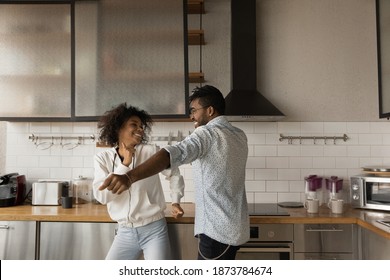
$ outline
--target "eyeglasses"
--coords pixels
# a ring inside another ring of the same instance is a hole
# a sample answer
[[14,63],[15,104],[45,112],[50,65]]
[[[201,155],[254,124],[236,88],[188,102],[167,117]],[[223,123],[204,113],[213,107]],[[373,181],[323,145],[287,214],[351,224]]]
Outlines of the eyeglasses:
[[197,111],[201,109],[203,109],[208,107],[210,106],[203,106],[205,107],[195,108],[190,108],[189,115],[190,113],[190,117],[191,116]]

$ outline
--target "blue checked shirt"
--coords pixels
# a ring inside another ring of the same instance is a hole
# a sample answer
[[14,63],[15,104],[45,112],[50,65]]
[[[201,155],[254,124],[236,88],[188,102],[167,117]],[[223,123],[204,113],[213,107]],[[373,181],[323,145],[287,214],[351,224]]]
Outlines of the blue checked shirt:
[[222,243],[237,246],[249,241],[249,219],[245,188],[245,171],[248,154],[247,138],[244,132],[240,129],[231,125],[223,115],[213,119],[206,124],[195,129],[193,133],[175,145],[164,147],[170,154],[171,167],[178,167],[179,165],[192,163],[195,188],[195,234],[205,234],[211,238]]

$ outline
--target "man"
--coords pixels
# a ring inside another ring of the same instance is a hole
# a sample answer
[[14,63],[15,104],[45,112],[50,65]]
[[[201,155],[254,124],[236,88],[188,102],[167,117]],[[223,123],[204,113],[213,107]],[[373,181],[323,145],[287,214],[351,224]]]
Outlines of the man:
[[249,240],[249,218],[247,206],[245,187],[245,171],[248,154],[247,137],[243,131],[231,125],[224,116],[225,110],[225,101],[221,92],[215,87],[208,85],[195,89],[190,97],[190,116],[195,126],[194,132],[176,145],[168,146],[162,149],[142,164],[123,175],[110,175],[99,188],[101,190],[106,189],[116,193],[120,193],[129,189],[132,183],[148,177],[168,168],[174,168],[184,164],[192,163],[194,172],[195,194],[195,234],[199,239],[198,259],[220,259],[227,260],[234,259],[239,246]]

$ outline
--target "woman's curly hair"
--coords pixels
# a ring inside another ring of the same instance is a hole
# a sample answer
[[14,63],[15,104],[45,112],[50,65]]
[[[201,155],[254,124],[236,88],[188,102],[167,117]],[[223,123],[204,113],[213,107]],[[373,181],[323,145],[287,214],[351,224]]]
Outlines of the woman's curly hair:
[[150,133],[153,122],[152,117],[145,111],[133,106],[123,103],[110,110],[106,111],[99,121],[97,125],[100,130],[99,141],[104,142],[109,145],[114,146],[118,145],[118,138],[119,132],[123,125],[127,122],[129,118],[135,116],[139,117],[144,128],[144,135],[141,143],[148,143],[148,134]]

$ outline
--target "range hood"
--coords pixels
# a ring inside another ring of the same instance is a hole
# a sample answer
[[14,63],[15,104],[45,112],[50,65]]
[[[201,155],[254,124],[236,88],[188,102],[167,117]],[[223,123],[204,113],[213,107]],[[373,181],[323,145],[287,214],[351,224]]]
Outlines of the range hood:
[[226,105],[226,109],[225,114],[230,121],[278,121],[286,116],[279,110],[257,90],[257,69],[256,46],[256,0],[231,0],[231,29],[232,81],[232,91],[225,97]]

